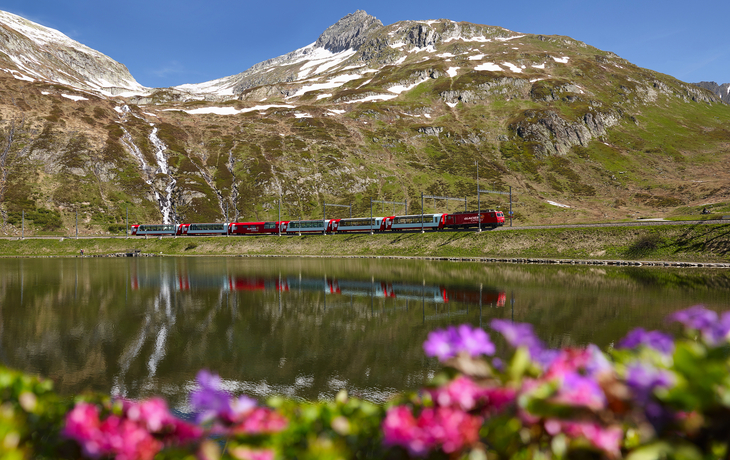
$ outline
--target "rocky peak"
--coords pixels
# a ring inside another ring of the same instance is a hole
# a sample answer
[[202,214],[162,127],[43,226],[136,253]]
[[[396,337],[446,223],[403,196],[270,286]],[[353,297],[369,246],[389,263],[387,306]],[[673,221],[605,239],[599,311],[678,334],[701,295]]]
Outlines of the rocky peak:
[[350,49],[358,49],[365,41],[371,32],[383,27],[382,22],[373,16],[369,15],[364,10],[359,10],[354,13],[349,14],[341,19],[336,23],[328,28],[323,32],[315,43],[315,47],[323,48],[333,53],[336,53]]
[[73,40],[60,32],[32,22],[11,13],[0,11],[0,48],[6,61],[3,66],[12,70],[14,78],[31,81],[40,80],[62,83],[76,88],[94,91],[109,95],[132,92],[141,93],[147,91],[131,75],[125,66],[100,53]]
[[730,104],[730,83],[727,83],[720,85],[715,82],[700,82],[698,83],[694,83],[694,85],[711,91],[717,95],[724,102]]

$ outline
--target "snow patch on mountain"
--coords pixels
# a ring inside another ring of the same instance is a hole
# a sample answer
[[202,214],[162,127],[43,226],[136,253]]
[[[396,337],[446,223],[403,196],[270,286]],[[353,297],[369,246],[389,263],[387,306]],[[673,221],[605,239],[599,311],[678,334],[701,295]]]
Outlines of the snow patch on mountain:
[[388,87],[388,91],[397,94],[401,94],[401,93],[409,91],[424,82],[428,80],[427,79],[423,79],[416,82],[412,84],[407,86],[401,85],[396,85],[389,88]]
[[389,100],[397,97],[397,95],[396,95],[377,94],[379,95],[374,95],[366,97],[361,99],[347,101],[344,103],[348,104],[366,102],[382,100]]
[[491,62],[488,62],[475,67],[475,70],[480,71],[490,71],[494,72],[499,71],[503,71],[503,70],[500,66],[496,64]]
[[64,94],[61,94],[62,97],[69,99],[76,102],[81,101],[88,100],[88,98],[82,97],[83,96]]
[[[305,78],[311,74],[319,74],[342,63],[350,57],[355,54],[355,50],[350,49],[336,53],[332,53],[332,52],[323,48],[313,48],[311,53],[306,57],[307,62],[301,66],[298,78],[301,79]],[[316,66],[316,70],[313,68]],[[314,44],[309,46],[314,46]]]
[[338,88],[346,82],[362,78],[362,75],[352,74],[347,74],[345,75],[339,75],[325,82],[306,85],[302,87],[294,93],[287,97],[287,99],[305,94],[307,92],[325,89],[331,89]]
[[[207,114],[224,115],[235,115],[255,111],[265,111],[272,108],[295,108],[295,106],[286,104],[275,104],[271,105],[262,105],[241,109],[236,109],[233,107],[209,107],[186,110],[180,110],[191,115],[203,115]],[[167,109],[163,111],[177,111],[181,109]]]

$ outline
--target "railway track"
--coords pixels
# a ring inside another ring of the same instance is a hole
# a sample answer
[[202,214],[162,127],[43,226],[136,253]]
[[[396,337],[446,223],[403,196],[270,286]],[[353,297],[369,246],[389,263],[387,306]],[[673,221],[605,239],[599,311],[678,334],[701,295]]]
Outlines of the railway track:
[[[499,231],[510,231],[530,229],[560,229],[614,227],[638,227],[675,225],[695,225],[726,224],[730,225],[730,219],[715,219],[711,220],[673,221],[645,221],[623,222],[597,223],[575,224],[539,225],[521,226],[515,226],[511,227],[507,225],[493,229],[489,228],[481,230],[484,232]],[[78,236],[79,239],[123,239],[127,236],[87,235],[85,236]],[[73,236],[27,236],[23,239],[51,239],[56,240],[61,238],[66,239],[76,239],[77,237]],[[444,229],[438,231],[442,232],[477,232],[477,228],[471,228],[467,229]],[[405,230],[398,232],[386,232],[391,234],[408,233],[420,233],[420,230]],[[0,236],[0,239],[11,240],[17,240],[22,239],[18,236]],[[239,235],[218,235],[221,237],[242,237]],[[129,239],[138,239],[143,237],[137,236],[130,236]],[[192,235],[188,235],[180,238],[190,238],[195,237]],[[149,236],[149,238],[160,238],[157,236]],[[175,236],[162,236],[168,238]],[[431,233],[432,229],[425,232]],[[318,235],[313,233],[308,235]],[[274,234],[272,236],[278,236]]]

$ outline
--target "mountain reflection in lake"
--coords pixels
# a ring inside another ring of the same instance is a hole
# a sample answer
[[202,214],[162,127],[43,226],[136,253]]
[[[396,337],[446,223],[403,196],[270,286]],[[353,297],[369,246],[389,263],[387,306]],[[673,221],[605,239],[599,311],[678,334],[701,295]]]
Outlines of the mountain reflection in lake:
[[[422,344],[430,330],[466,322],[486,328],[493,317],[533,323],[539,336],[554,347],[595,343],[605,349],[634,327],[668,329],[664,319],[671,312],[699,303],[718,310],[728,308],[730,281],[727,271],[484,264],[367,259],[130,258],[126,259],[0,259],[0,357],[5,365],[52,378],[63,394],[91,390],[110,392],[134,398],[163,393],[176,407],[184,408],[197,371],[203,367],[221,374],[229,390],[260,397],[278,394],[301,399],[331,398],[341,389],[374,401],[383,401],[396,392],[420,386],[440,366],[423,355]],[[491,333],[500,353],[505,350],[505,343]]]

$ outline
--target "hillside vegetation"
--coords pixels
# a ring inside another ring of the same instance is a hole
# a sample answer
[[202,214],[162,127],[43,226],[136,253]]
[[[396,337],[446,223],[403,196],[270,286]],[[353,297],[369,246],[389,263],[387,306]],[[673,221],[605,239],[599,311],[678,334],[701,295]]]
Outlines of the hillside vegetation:
[[[370,215],[370,200],[408,202],[408,212],[421,212],[421,194],[467,198],[469,209],[477,206],[477,166],[481,190],[513,191],[516,222],[527,224],[585,222],[698,214],[704,207],[719,213],[730,211],[730,108],[707,91],[634,65],[611,53],[562,36],[518,35],[500,28],[443,21],[424,23],[410,21],[373,29],[349,60],[319,75],[302,75],[302,64],[281,65],[271,72],[267,84],[239,83],[239,93],[227,98],[193,97],[174,89],[158,89],[146,97],[126,98],[97,95],[56,84],[25,80],[0,72],[0,206],[2,234],[19,235],[23,210],[28,233],[69,233],[78,214],[84,232],[118,232],[126,221],[150,223],[175,220],[184,222],[277,220],[281,198],[281,219],[321,218],[324,204],[352,205],[352,216]],[[425,200],[425,212],[456,211],[464,207],[456,201]],[[481,194],[481,207],[509,210],[505,195]],[[375,207],[375,215],[405,212],[402,206]],[[327,208],[328,217],[348,217],[348,209]],[[447,39],[457,26],[460,39]],[[339,78],[345,83],[325,85]]]

